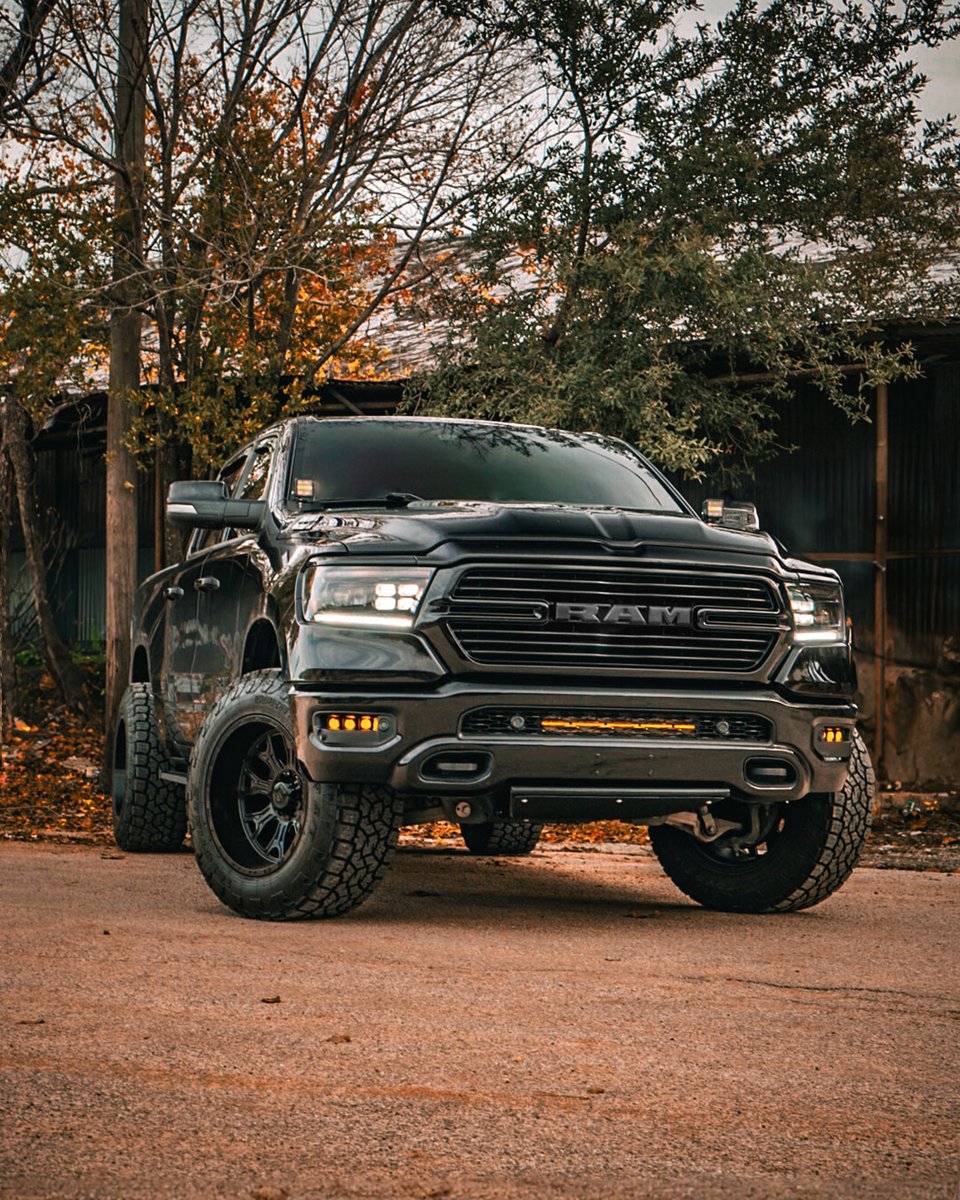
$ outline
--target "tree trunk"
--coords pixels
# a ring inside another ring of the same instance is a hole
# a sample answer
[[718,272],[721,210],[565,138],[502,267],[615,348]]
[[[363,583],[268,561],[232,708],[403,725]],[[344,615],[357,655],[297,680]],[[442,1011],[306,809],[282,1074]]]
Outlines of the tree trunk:
[[136,462],[125,441],[130,428],[132,401],[139,389],[141,325],[138,278],[142,265],[142,199],[145,145],[145,66],[148,0],[121,0],[119,15],[119,53],[116,95],[116,156],[119,161],[115,194],[114,265],[115,306],[110,318],[110,372],[107,422],[106,491],[106,635],[105,729],[109,740],[129,674],[131,621],[136,580],[137,539]]
[[16,709],[14,662],[10,621],[9,582],[9,544],[13,521],[13,502],[11,471],[4,441],[0,437],[0,770],[3,762],[3,749]]
[[156,450],[154,483],[155,491],[155,556],[154,569],[158,571],[171,564],[179,561],[183,557],[185,538],[181,528],[166,521],[166,499],[170,484],[183,477],[176,446],[170,443],[164,443]]
[[2,441],[11,465],[28,569],[44,660],[67,705],[73,708],[83,708],[83,696],[81,676],[56,628],[47,592],[43,546],[40,534],[41,520],[36,488],[35,465],[29,442],[27,414],[16,397],[8,397],[2,404]]

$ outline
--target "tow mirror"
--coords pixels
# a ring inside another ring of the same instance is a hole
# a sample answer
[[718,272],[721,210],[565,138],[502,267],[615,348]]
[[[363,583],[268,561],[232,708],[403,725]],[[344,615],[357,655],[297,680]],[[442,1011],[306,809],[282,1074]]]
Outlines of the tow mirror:
[[760,527],[756,506],[748,502],[738,502],[728,503],[721,499],[707,499],[702,506],[701,517],[706,523],[743,531],[758,531]]
[[172,483],[169,488],[166,509],[167,520],[172,523],[192,528],[221,529],[227,528],[256,529],[261,525],[266,507],[263,501],[229,499],[225,481],[181,481]]

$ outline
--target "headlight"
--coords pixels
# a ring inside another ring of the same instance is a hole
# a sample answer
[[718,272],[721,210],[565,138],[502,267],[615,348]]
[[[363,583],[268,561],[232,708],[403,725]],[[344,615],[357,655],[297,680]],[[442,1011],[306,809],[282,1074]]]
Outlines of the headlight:
[[812,583],[801,582],[795,585],[788,585],[787,590],[794,622],[794,641],[803,643],[832,644],[843,642],[846,636],[844,609],[841,588],[834,584]]
[[304,618],[307,622],[343,626],[388,629],[410,629],[431,573],[424,569],[395,567],[346,567],[319,564],[306,569],[303,576],[302,603]]

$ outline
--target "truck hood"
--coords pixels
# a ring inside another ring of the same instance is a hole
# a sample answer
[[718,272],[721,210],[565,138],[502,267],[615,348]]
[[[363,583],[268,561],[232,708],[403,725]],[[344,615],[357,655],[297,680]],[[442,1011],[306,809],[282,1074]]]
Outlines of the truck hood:
[[659,548],[682,548],[686,555],[709,557],[734,554],[780,561],[776,542],[765,533],[735,531],[708,525],[692,514],[667,514],[549,504],[499,504],[488,502],[443,502],[416,502],[403,509],[371,509],[304,514],[293,517],[283,529],[285,538],[336,553],[389,554],[448,557],[461,548],[466,552],[515,554],[541,549],[556,552],[563,547],[580,554],[634,554]]

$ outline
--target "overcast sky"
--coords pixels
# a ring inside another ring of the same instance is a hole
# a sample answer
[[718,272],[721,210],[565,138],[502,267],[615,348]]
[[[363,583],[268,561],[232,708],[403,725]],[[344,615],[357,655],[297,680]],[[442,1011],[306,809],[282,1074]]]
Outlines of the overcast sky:
[[[925,118],[934,119],[949,114],[960,116],[960,38],[936,49],[918,48],[911,56],[929,80],[922,97],[921,109]],[[729,0],[700,0],[701,8],[697,16],[699,20],[713,22],[727,13],[733,7]]]
[[915,54],[915,59],[929,80],[923,99],[923,113],[929,119],[939,117],[948,112],[956,116],[960,113],[960,43],[956,40],[935,50],[924,49]]

